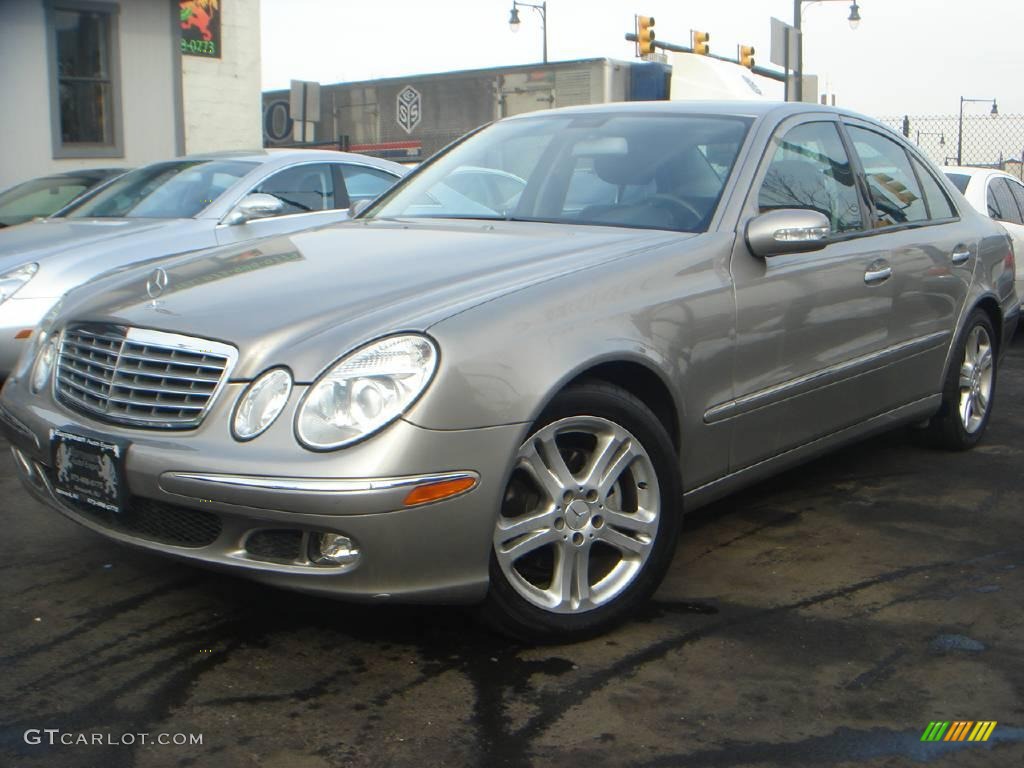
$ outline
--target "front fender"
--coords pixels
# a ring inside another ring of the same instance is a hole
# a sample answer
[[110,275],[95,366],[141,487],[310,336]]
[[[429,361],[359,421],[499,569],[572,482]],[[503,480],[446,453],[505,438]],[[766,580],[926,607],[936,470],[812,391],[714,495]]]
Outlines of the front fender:
[[433,429],[457,429],[533,422],[552,397],[571,381],[594,366],[609,362],[630,362],[643,366],[657,375],[674,398],[684,462],[691,451],[694,463],[687,464],[687,480],[698,481],[708,471],[722,472],[721,457],[728,454],[729,425],[703,425],[702,415],[710,404],[731,400],[735,311],[727,264],[732,235],[708,235],[537,284],[519,293],[504,296],[437,323],[428,330],[440,345],[441,363],[435,382],[405,418],[416,424]]

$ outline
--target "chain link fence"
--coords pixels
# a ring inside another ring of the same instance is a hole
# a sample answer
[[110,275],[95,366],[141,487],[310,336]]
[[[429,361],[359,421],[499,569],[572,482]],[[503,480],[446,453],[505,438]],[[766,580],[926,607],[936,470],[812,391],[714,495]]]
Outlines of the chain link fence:
[[949,115],[903,116],[880,118],[881,122],[904,134],[938,165],[959,165],[998,168],[1024,180],[1024,115],[964,115],[961,126],[959,114]]

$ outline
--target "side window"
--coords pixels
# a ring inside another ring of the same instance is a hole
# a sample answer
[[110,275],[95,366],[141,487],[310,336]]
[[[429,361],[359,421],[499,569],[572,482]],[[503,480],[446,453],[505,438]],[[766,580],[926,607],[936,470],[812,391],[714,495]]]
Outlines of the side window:
[[965,174],[947,172],[945,175],[951,180],[956,187],[962,194],[966,194],[967,188],[971,178],[969,175]]
[[848,232],[863,228],[860,205],[850,164],[835,123],[829,122],[812,122],[793,127],[784,135],[772,159],[759,191],[758,202],[761,212],[776,209],[791,208],[816,210],[828,216],[833,232]]
[[1022,224],[1022,218],[1013,195],[1006,180],[1001,177],[997,177],[990,180],[989,187],[989,192],[994,195],[1001,215],[996,218],[1001,221],[1016,224]]
[[957,216],[957,212],[943,189],[927,167],[916,159],[912,157],[912,164],[920,182],[931,219],[940,220]]
[[394,176],[383,171],[363,166],[347,165],[340,165],[350,200],[371,199],[376,197],[391,187],[398,179]]
[[287,168],[272,175],[259,184],[253,191],[271,195],[285,203],[285,209],[282,215],[328,210],[335,208],[334,186],[330,166],[326,164],[308,164]]
[[847,126],[849,133],[866,175],[874,208],[874,214],[879,226],[888,226],[928,220],[929,216],[922,192],[915,177],[906,151],[896,142],[876,132],[855,126]]
[[993,183],[988,186],[986,194],[987,204],[987,208],[989,217],[998,220],[1003,220],[1004,216],[1000,209],[999,204],[996,198],[994,190],[995,184]]
[[1024,214],[1024,185],[1020,184],[1015,181],[1005,180],[1013,195],[1022,214]]

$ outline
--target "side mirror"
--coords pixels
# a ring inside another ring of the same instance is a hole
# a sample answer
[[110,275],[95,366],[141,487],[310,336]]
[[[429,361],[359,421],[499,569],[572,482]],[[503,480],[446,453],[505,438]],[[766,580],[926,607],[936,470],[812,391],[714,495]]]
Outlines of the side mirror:
[[361,213],[369,207],[373,200],[369,198],[364,198],[358,200],[351,204],[349,211],[350,218],[355,218]]
[[230,225],[240,225],[252,220],[276,216],[282,214],[285,210],[285,205],[279,198],[263,193],[249,193],[224,217],[223,223]]
[[749,222],[746,229],[746,238],[749,249],[757,256],[766,257],[818,250],[824,246],[831,231],[829,219],[819,211],[800,209],[782,209],[767,212],[756,217]]

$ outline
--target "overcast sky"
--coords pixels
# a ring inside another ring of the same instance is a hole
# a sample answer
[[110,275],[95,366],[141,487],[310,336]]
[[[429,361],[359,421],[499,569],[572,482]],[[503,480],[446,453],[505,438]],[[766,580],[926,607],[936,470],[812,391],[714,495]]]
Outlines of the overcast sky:
[[[953,114],[959,110],[959,97],[998,98],[1001,114],[1024,113],[1021,54],[1024,37],[1024,2],[1017,0],[860,0],[862,23],[855,32],[848,26],[849,0],[832,0],[804,4],[804,71],[819,74],[821,89],[836,94],[838,104],[875,116]],[[327,83],[463,69],[532,63],[541,60],[542,42],[539,13],[521,8],[522,29],[512,35],[507,23],[512,0],[261,0],[263,88],[286,88],[291,78]],[[655,16],[657,38],[688,45],[691,28],[710,31],[713,52],[734,57],[738,42],[756,46],[758,64],[769,66],[770,17],[792,23],[793,2],[779,0],[548,0],[549,57],[551,61],[596,57],[633,59],[633,46],[622,38],[632,28],[634,12]],[[965,112],[985,114],[986,105],[968,105]]]

